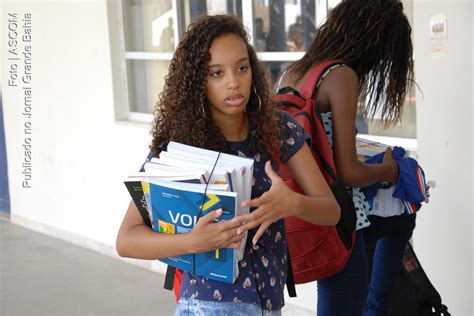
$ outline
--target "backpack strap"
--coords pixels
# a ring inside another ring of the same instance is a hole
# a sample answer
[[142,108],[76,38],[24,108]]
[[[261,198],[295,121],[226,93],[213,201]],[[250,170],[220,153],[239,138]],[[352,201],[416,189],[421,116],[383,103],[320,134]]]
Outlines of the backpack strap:
[[301,97],[299,91],[294,88],[290,86],[287,86],[282,88],[277,91],[277,95],[292,94],[296,96]]
[[176,268],[170,265],[167,265],[167,266],[164,283],[163,288],[167,290],[173,290],[174,280],[175,276]]
[[[312,98],[318,83],[321,79],[322,75],[330,68],[336,65],[344,64],[344,62],[340,60],[328,60],[320,63],[313,67],[310,71],[302,85],[300,89],[300,94],[303,98],[308,99]],[[311,148],[317,155],[319,159],[322,163],[325,170],[330,177],[335,181],[337,177],[335,170],[335,166],[332,166],[323,156],[316,146],[312,144]],[[316,103],[313,109],[314,114],[323,129],[324,129],[323,122],[319,108]]]
[[289,297],[297,297],[297,296],[294,277],[291,260],[289,247],[287,244],[287,252],[288,256],[287,265],[287,277],[286,284]]
[[327,60],[329,61],[324,61],[318,64],[311,69],[304,82],[300,89],[300,93],[303,97],[307,99],[312,98],[314,91],[319,80],[323,73],[330,67],[337,64],[343,64],[344,62],[340,60]]
[[312,143],[311,144],[311,149],[315,152],[322,164],[325,170],[330,177],[331,177],[333,181],[336,181],[337,177],[332,167],[331,166],[323,156],[317,147]]

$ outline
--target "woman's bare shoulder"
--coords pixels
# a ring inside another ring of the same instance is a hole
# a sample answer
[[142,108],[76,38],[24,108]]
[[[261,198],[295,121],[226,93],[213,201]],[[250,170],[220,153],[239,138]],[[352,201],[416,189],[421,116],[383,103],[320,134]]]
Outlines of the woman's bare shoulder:
[[357,74],[353,69],[346,65],[342,65],[339,67],[337,67],[331,70],[326,76],[322,82],[322,84],[326,83],[330,83],[331,85],[344,84],[357,84],[358,82],[358,78]]

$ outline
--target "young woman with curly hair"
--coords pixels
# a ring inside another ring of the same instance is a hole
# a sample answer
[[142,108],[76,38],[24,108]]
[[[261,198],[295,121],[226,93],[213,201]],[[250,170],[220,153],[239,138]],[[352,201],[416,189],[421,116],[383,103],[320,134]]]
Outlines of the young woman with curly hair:
[[[190,273],[184,273],[180,297],[175,315],[253,315],[258,314],[279,315],[284,302],[283,290],[286,280],[288,254],[283,219],[287,216],[298,216],[312,223],[323,225],[334,225],[339,219],[339,207],[311,155],[306,142],[307,136],[299,125],[287,113],[275,111],[269,97],[269,88],[262,68],[241,22],[232,16],[203,16],[184,33],[172,60],[163,91],[157,104],[153,129],[152,155],[158,155],[171,140],[208,149],[254,158],[254,180],[251,200],[242,202],[244,206],[251,207],[251,212],[230,221],[213,222],[222,212],[215,211],[201,218],[190,233],[171,235],[156,233],[144,224],[134,203],[130,204],[117,238],[117,250],[121,256],[145,259],[155,259],[190,253],[206,252],[218,248],[238,248],[245,232],[249,232],[243,258],[239,263],[239,275],[234,285],[206,279]],[[285,163],[304,190],[305,195],[291,191],[271,167],[279,162]]]
[[[299,88],[311,68],[328,60],[341,61],[326,71],[315,89],[313,97],[321,112],[328,139],[333,149],[337,171],[343,182],[353,188],[353,200],[357,210],[356,243],[352,254],[343,271],[331,277],[318,281],[318,315],[361,315],[366,304],[365,315],[387,315],[394,281],[400,269],[404,250],[415,226],[415,215],[403,215],[392,218],[382,218],[370,215],[368,203],[359,188],[382,182],[396,183],[398,176],[398,166],[391,153],[390,149],[386,151],[383,163],[374,165],[365,164],[357,159],[356,148],[356,115],[359,100],[366,101],[365,114],[369,119],[379,112],[386,125],[399,121],[407,92],[413,81],[413,68],[411,30],[401,2],[396,0],[344,0],[331,11],[305,55],[289,67],[282,80],[282,84]],[[366,244],[375,251],[370,283],[367,288],[367,259],[363,235],[367,237]]]

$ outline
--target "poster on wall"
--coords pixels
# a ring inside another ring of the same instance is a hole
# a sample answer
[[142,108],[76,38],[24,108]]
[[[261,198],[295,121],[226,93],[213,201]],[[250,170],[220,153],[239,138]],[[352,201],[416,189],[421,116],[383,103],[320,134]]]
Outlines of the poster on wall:
[[447,31],[447,21],[446,14],[437,14],[432,16],[430,20],[430,34],[431,44],[432,58],[448,57]]

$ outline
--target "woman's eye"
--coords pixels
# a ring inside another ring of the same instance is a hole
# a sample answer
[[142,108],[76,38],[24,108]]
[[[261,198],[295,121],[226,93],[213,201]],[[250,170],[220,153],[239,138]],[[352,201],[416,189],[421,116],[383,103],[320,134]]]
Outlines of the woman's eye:
[[241,66],[239,69],[240,72],[244,72],[248,71],[249,67],[247,66]]
[[210,75],[213,77],[218,77],[223,73],[220,71],[213,71],[215,72],[211,72]]

